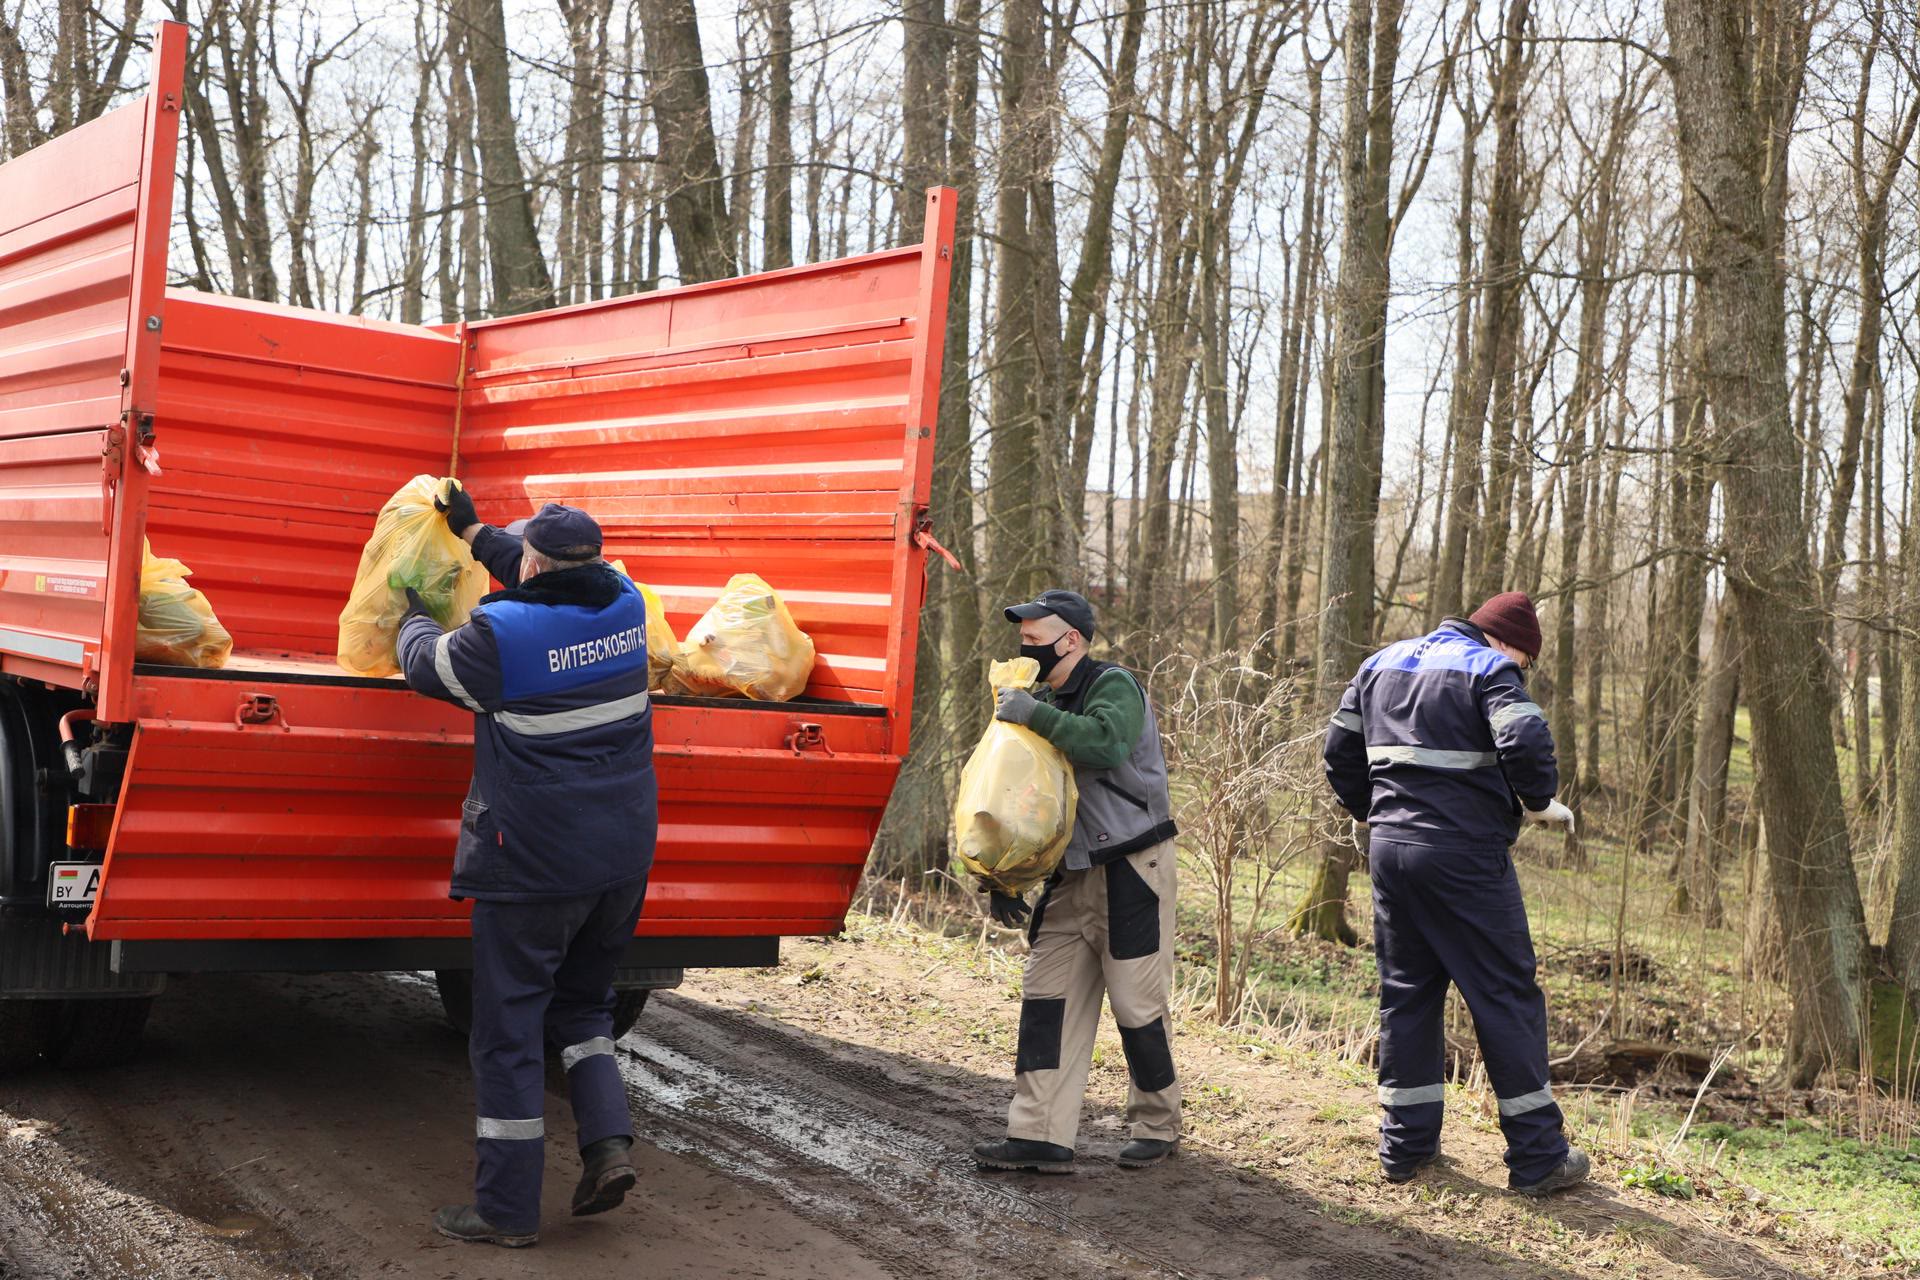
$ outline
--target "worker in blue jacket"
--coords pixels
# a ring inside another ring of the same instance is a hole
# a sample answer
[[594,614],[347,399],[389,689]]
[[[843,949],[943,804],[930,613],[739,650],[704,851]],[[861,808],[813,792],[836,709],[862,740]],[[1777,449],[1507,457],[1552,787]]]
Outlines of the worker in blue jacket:
[[475,715],[474,773],[464,809],[449,895],[471,900],[474,973],[470,1055],[477,1095],[475,1203],[438,1210],[434,1227],[454,1239],[519,1247],[536,1243],[544,1153],[544,1051],[547,1040],[561,1047],[585,1170],[571,1202],[574,1215],[596,1213],[618,1206],[637,1178],[629,1156],[633,1126],[612,1040],[613,975],[640,914],[656,840],[657,806],[642,594],[601,558],[602,530],[586,512],[549,502],[516,535],[479,522],[468,494],[454,486],[441,504],[448,523],[504,588],[484,598],[465,625],[444,633],[415,595],[398,637],[400,665],[411,689],[469,708]]
[[1443,1011],[1448,984],[1456,985],[1470,1010],[1507,1145],[1510,1190],[1535,1197],[1573,1186],[1588,1175],[1589,1157],[1568,1145],[1548,1077],[1546,1014],[1524,905],[1510,850],[1523,820],[1572,826],[1572,812],[1554,799],[1558,778],[1549,723],[1526,692],[1524,673],[1538,655],[1542,636],[1531,600],[1521,592],[1493,596],[1467,620],[1449,618],[1432,634],[1392,644],[1366,659],[1347,687],[1327,732],[1323,754],[1328,781],[1367,847],[1374,890],[1376,953],[1380,977],[1379,1100],[1384,1110],[1379,1157],[1387,1180],[1402,1184],[1439,1157],[1444,1091]]

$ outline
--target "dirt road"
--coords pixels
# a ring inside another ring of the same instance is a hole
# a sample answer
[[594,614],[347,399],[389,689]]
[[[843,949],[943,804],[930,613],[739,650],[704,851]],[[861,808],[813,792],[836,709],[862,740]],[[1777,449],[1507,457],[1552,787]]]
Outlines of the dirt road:
[[1109,1158],[1118,1127],[1097,1120],[1082,1139],[1082,1169],[1070,1179],[980,1174],[964,1156],[967,1143],[997,1127],[1005,1080],[773,1019],[716,991],[658,996],[619,1051],[638,1119],[641,1184],[622,1212],[577,1221],[565,1213],[576,1165],[561,1080],[551,1079],[545,1228],[539,1248],[517,1253],[446,1243],[425,1228],[432,1208],[461,1196],[470,1172],[470,1101],[463,1044],[443,1025],[431,985],[406,975],[204,977],[177,984],[157,1006],[144,1059],[132,1067],[85,1075],[37,1074],[0,1082],[0,1277],[542,1277],[577,1276],[931,1277],[1264,1276],[1311,1280],[1411,1280],[1509,1274],[1564,1280],[1576,1274],[1410,1228],[1371,1224],[1200,1149],[1157,1171],[1123,1172]]

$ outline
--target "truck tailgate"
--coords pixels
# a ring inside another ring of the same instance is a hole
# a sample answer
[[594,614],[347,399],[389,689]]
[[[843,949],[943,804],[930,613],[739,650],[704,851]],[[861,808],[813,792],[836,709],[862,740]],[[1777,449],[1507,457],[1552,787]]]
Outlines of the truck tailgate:
[[[471,716],[383,681],[239,671],[205,672],[136,672],[136,729],[100,891],[86,928],[98,940],[463,937],[469,908],[446,897],[460,810],[471,767]],[[713,937],[818,934],[839,929],[899,765],[885,748],[888,723],[879,708],[819,703],[762,704],[662,698],[654,714],[661,801],[659,845],[640,934]]]

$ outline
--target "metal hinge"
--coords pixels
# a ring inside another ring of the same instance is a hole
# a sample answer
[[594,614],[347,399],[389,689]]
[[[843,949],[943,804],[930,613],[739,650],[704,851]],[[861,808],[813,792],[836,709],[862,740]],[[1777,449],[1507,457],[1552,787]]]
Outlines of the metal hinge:
[[813,722],[798,722],[786,740],[787,745],[796,757],[810,750],[817,750],[832,758],[834,753],[827,743],[823,726]]
[[291,727],[274,695],[257,693],[242,694],[235,715],[236,727],[277,724],[284,731],[290,731]]

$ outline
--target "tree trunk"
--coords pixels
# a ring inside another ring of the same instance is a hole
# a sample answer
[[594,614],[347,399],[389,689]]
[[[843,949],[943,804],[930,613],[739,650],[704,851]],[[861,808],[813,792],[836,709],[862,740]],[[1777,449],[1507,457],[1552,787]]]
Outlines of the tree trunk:
[[[948,861],[946,794],[947,758],[960,743],[949,739],[942,715],[946,692],[963,702],[977,691],[963,667],[957,687],[947,674],[941,642],[945,612],[952,595],[943,589],[944,564],[928,556],[926,594],[918,631],[911,748],[884,818],[875,851],[883,872],[919,879],[923,873],[942,867]],[[921,238],[925,225],[925,190],[944,180],[947,168],[946,32],[941,0],[910,0],[902,15],[906,78],[903,100],[904,150],[899,207],[903,241]],[[954,357],[964,363],[963,348],[956,348]]]
[[[793,212],[792,185],[794,159],[792,144],[792,0],[764,0],[769,24],[767,175],[763,192],[765,269],[780,269],[793,264],[792,221]],[[942,0],[915,0],[938,19]],[[909,181],[909,204],[918,207],[917,194]],[[940,96],[944,98],[944,76],[940,76]],[[944,57],[944,41],[938,55]]]
[[[1886,949],[1888,964],[1916,1008],[1920,1010],[1920,675],[1909,667],[1903,676],[1900,693],[1898,763],[1894,778],[1897,881]],[[1907,520],[1901,531],[1900,561],[1902,592],[1897,618],[1908,654],[1920,633],[1920,467],[1909,466]],[[1920,445],[1920,397],[1911,401],[1909,438]]]
[[714,131],[709,87],[694,0],[639,0],[638,8],[645,38],[645,56],[651,91],[650,101],[659,141],[659,171],[664,182],[667,223],[672,236],[680,280],[693,283],[735,275],[737,259]]
[[502,0],[460,0],[467,27],[466,60],[473,87],[477,143],[484,189],[485,229],[492,280],[491,310],[498,315],[517,314],[553,306],[553,290],[518,149],[510,72],[510,62]]
[[1682,910],[1696,911],[1706,928],[1720,928],[1726,920],[1718,872],[1723,863],[1729,765],[1735,733],[1740,663],[1735,610],[1724,602],[1717,614],[1710,662],[1702,690],[1689,787],[1684,855],[1685,872],[1679,886]]
[[[1379,414],[1379,383],[1383,376],[1386,310],[1390,287],[1388,189],[1392,163],[1392,95],[1400,37],[1401,0],[1358,0],[1350,6],[1344,37],[1347,79],[1342,148],[1344,205],[1339,277],[1335,290],[1334,413],[1327,436],[1326,516],[1320,591],[1322,610],[1317,652],[1317,683],[1323,702],[1336,700],[1371,639],[1378,442],[1385,429]],[[1289,923],[1294,931],[1352,944],[1357,938],[1346,918],[1347,882],[1352,860],[1351,847],[1337,835],[1322,842],[1317,869]],[[1327,825],[1339,829],[1336,810]]]
[[[1496,128],[1495,162],[1487,212],[1486,247],[1481,270],[1481,296],[1461,436],[1456,438],[1456,457],[1470,461],[1467,469],[1455,471],[1455,502],[1461,502],[1460,486],[1480,483],[1477,453],[1483,430],[1491,435],[1484,515],[1477,523],[1473,574],[1469,590],[1450,580],[1442,581],[1438,609],[1463,612],[1501,589],[1505,571],[1507,531],[1511,516],[1505,500],[1511,488],[1514,409],[1512,390],[1521,322],[1520,296],[1527,272],[1520,248],[1527,196],[1521,173],[1523,128],[1519,107],[1527,69],[1525,31],[1529,21],[1529,0],[1508,0],[1503,25],[1503,54],[1493,87],[1492,117]],[[1449,572],[1458,552],[1449,544],[1446,565]]]
[[999,600],[1031,599],[1044,586],[1048,508],[1037,488],[1046,422],[1036,409],[1047,389],[1040,388],[1036,298],[1041,270],[1031,220],[1045,101],[1041,92],[1041,0],[1010,0],[1005,7],[999,102],[1001,168],[995,201],[996,286],[993,322],[988,507],[989,590]]
[[1305,380],[1313,300],[1309,295],[1318,233],[1321,126],[1325,58],[1309,60],[1306,160],[1303,169],[1308,181],[1302,195],[1302,222],[1292,248],[1295,257],[1292,295],[1286,305],[1278,389],[1278,416],[1267,542],[1268,560],[1261,574],[1260,609],[1257,623],[1262,669],[1274,670],[1280,645],[1280,607],[1291,526],[1295,518],[1296,457],[1300,450],[1301,389]]
[[[1132,0],[1123,16],[1120,46],[1108,88],[1108,103],[1097,165],[1087,203],[1085,241],[1066,295],[1067,313],[1062,349],[1061,386],[1067,397],[1063,416],[1073,424],[1066,488],[1068,494],[1084,494],[1093,441],[1094,410],[1098,403],[1100,363],[1088,360],[1087,335],[1094,316],[1104,311],[1110,287],[1115,202],[1134,114],[1135,80],[1147,6],[1144,0]],[[1084,529],[1086,508],[1082,502],[1072,509],[1073,520]]]
[[1863,1022],[1866,940],[1862,906],[1852,866],[1832,733],[1833,703],[1822,639],[1820,579],[1807,560],[1807,529],[1799,518],[1800,457],[1791,432],[1786,373],[1784,285],[1780,264],[1786,156],[1805,58],[1808,20],[1801,0],[1760,0],[1753,15],[1715,0],[1665,0],[1681,164],[1687,188],[1682,210],[1689,253],[1700,274],[1697,307],[1703,385],[1713,410],[1718,457],[1734,460],[1724,467],[1729,584],[1739,605],[1758,777],[1756,791],[1767,832],[1773,893],[1783,928],[1793,1004],[1782,1074],[1790,1085],[1809,1085],[1826,1067],[1858,1067]]

